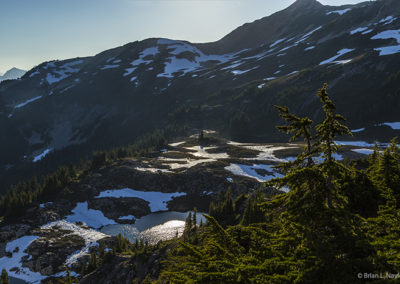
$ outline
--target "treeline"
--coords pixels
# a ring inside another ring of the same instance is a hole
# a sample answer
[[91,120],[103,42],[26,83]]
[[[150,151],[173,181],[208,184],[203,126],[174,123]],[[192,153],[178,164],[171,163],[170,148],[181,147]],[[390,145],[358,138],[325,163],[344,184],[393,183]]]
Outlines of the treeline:
[[[386,149],[375,148],[372,154],[366,159],[350,162],[339,162],[334,159],[334,153],[339,149],[333,141],[337,135],[351,134],[348,128],[343,125],[344,118],[335,112],[335,106],[329,97],[324,86],[318,93],[326,118],[312,131],[313,123],[310,119],[298,117],[284,107],[277,108],[287,123],[278,128],[286,133],[294,133],[293,139],[303,138],[307,146],[295,161],[282,164],[278,167],[287,175],[282,178],[272,180],[265,185],[269,187],[280,188],[290,188],[288,193],[269,197],[260,191],[245,198],[245,208],[241,210],[241,196],[234,200],[229,192],[222,198],[211,206],[207,224],[195,232],[195,237],[186,238],[173,249],[166,261],[158,279],[154,279],[154,283],[363,283],[373,280],[379,283],[395,283],[399,279],[389,278],[400,270],[400,150],[395,141]],[[364,275],[383,275],[384,279],[364,279]],[[323,157],[319,163],[314,157]]]
[[82,159],[78,166],[72,165],[60,167],[53,173],[39,177],[35,176],[29,180],[20,182],[16,185],[11,187],[7,194],[0,196],[0,216],[3,216],[5,221],[21,216],[33,204],[49,200],[66,188],[71,189],[72,183],[77,183],[85,176],[89,174],[93,171],[106,165],[118,159],[126,157],[137,157],[158,151],[162,148],[167,146],[168,140],[185,133],[184,127],[178,127],[173,125],[161,130],[155,130],[152,134],[147,134],[137,140],[134,144],[124,147],[120,147],[107,151],[98,151],[93,153],[91,158]]

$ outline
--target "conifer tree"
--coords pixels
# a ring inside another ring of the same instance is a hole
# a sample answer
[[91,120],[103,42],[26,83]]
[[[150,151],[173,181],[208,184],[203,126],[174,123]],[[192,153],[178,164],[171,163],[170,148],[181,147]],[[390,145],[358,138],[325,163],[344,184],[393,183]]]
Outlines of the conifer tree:
[[8,284],[10,283],[7,271],[5,271],[7,270],[3,268],[1,274],[0,281],[1,279],[1,284]]
[[342,124],[345,120],[343,116],[335,113],[336,107],[328,95],[327,90],[327,84],[324,84],[322,88],[318,91],[317,95],[322,103],[322,107],[325,114],[325,118],[323,122],[316,126],[318,142],[320,148],[324,159],[323,166],[324,164],[323,170],[327,177],[326,179],[327,201],[329,208],[333,208],[332,200],[335,189],[333,182],[333,176],[339,165],[334,161],[333,155],[338,149],[338,145],[334,141],[334,137],[339,136],[348,135],[352,136],[352,134],[348,127]]
[[311,130],[312,120],[307,117],[303,118],[298,117],[290,112],[289,107],[274,106],[279,111],[279,115],[289,124],[282,126],[276,126],[276,128],[283,132],[287,134],[294,133],[294,135],[290,138],[290,142],[294,141],[300,137],[303,137],[306,144],[305,152],[303,156],[301,156],[298,162],[302,162],[301,160],[305,158],[307,159],[307,166],[311,166],[313,164],[312,157],[313,152],[312,145],[313,147],[312,141],[312,137]]

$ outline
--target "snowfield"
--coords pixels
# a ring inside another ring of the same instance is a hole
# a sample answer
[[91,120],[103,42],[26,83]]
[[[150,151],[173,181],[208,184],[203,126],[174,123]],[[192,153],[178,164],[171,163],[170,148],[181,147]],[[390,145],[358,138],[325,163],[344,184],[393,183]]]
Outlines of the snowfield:
[[[80,69],[75,66],[83,64],[83,60],[77,60],[72,62],[66,63],[56,69],[52,70],[52,72],[47,73],[46,78],[47,82],[51,85],[67,78],[71,76],[71,75],[80,71]],[[50,68],[56,68],[56,66],[54,62],[50,62],[43,68],[46,69],[46,70]]]
[[[279,178],[284,176],[277,172],[276,171],[276,170],[272,168],[272,165],[257,164],[253,164],[252,166],[240,164],[232,164],[228,166],[224,169],[235,175],[242,176],[250,178],[255,179],[259,182],[264,182],[274,178]],[[256,170],[264,170],[270,172],[272,173],[270,174],[262,175],[258,174]]]
[[382,124],[390,127],[395,130],[400,130],[400,122],[387,122],[385,123]]
[[[189,72],[192,72],[202,67],[202,63],[209,61],[215,61],[220,63],[224,63],[229,61],[235,58],[239,54],[247,50],[242,50],[238,52],[230,54],[218,55],[206,55],[201,51],[195,47],[191,45],[181,41],[177,41],[165,39],[159,39],[157,43],[160,45],[167,45],[169,52],[172,56],[168,57],[166,62],[164,62],[164,72],[157,75],[157,77],[174,78],[174,73],[183,72],[182,76]],[[190,60],[183,58],[179,58],[175,57],[178,56],[186,52],[195,54],[194,60]]]
[[140,51],[138,59],[134,60],[129,64],[133,66],[134,67],[125,69],[125,73],[122,75],[126,76],[130,75],[137,69],[139,65],[143,64],[147,65],[154,61],[149,59],[143,59],[149,56],[156,56],[159,52],[158,47],[152,47],[144,49],[141,53]]
[[128,188],[123,189],[109,190],[101,192],[96,198],[102,198],[109,197],[113,198],[130,197],[136,197],[144,200],[149,202],[149,205],[151,212],[164,211],[168,210],[167,204],[173,198],[186,195],[187,194],[182,192],[168,193],[148,191],[139,191]]
[[394,39],[397,41],[398,45],[375,48],[375,50],[380,52],[380,56],[390,55],[395,54],[400,52],[400,29],[398,30],[389,30],[381,32],[371,38],[372,40],[383,39]]
[[225,159],[229,158],[229,155],[226,153],[208,153],[207,150],[213,149],[217,147],[209,147],[195,146],[193,147],[186,147],[185,149],[192,151],[197,151],[194,153],[190,153],[194,156],[208,159],[212,159],[216,160],[221,159]]
[[[0,269],[6,269],[9,275],[16,278],[24,280],[30,283],[39,283],[48,276],[42,276],[39,272],[34,272],[25,267],[22,267],[21,261],[23,257],[29,255],[24,252],[33,241],[39,238],[38,236],[24,236],[22,237],[7,243],[5,251],[13,254],[10,258],[6,256],[0,258]],[[12,269],[17,267],[17,270]]]
[[74,209],[73,208],[72,213],[74,214],[66,216],[67,221],[72,223],[81,222],[93,228],[97,229],[103,226],[117,223],[113,220],[109,219],[105,217],[101,210],[88,209],[88,204],[86,200],[86,202],[78,203]]
[[83,228],[77,225],[72,223],[65,220],[61,220],[59,221],[55,221],[41,227],[41,229],[53,229],[57,228],[71,232],[65,235],[77,235],[81,237],[85,240],[85,245],[82,249],[77,251],[72,254],[66,259],[65,264],[68,266],[75,262],[81,257],[88,254],[91,247],[98,246],[97,241],[108,236],[109,235],[90,229]]

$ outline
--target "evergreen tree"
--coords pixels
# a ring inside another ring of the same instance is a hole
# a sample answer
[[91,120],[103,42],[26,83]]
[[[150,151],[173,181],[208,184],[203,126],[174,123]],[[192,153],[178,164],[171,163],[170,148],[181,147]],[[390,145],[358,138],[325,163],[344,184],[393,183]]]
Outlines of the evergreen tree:
[[64,284],[72,284],[72,279],[70,273],[70,271],[67,267],[66,272],[67,270],[67,274],[64,280]]
[[1,274],[0,281],[1,279],[1,284],[8,284],[10,283],[7,271],[5,271],[7,270],[3,268]]
[[311,166],[313,163],[312,159],[313,151],[313,147],[311,129],[312,121],[308,117],[302,118],[296,116],[290,112],[288,107],[274,106],[279,112],[280,116],[289,124],[282,126],[276,126],[276,128],[283,132],[287,134],[294,133],[294,135],[290,138],[290,142],[294,141],[300,137],[303,137],[305,142],[306,142],[306,146],[304,154],[299,157],[297,163],[301,162],[305,157],[307,160],[307,166]]
[[348,127],[342,124],[345,120],[343,116],[335,113],[336,107],[328,95],[327,90],[327,84],[323,84],[325,85],[318,91],[317,95],[322,103],[322,107],[325,114],[325,118],[323,122],[316,126],[318,142],[320,148],[324,159],[322,171],[326,174],[326,181],[327,201],[329,208],[333,208],[333,202],[332,200],[335,189],[333,182],[333,176],[340,166],[335,161],[332,155],[338,151],[338,145],[334,141],[334,137],[339,136],[348,135],[352,136],[352,134]]

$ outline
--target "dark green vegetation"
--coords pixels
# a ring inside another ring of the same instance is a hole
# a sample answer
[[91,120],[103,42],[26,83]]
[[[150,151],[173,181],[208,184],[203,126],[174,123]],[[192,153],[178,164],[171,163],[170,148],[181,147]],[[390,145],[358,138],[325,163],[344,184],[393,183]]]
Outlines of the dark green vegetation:
[[10,283],[7,271],[4,269],[3,268],[1,274],[0,279],[0,283],[3,284],[8,284]]
[[[120,147],[107,151],[102,151],[94,152],[91,158],[82,159],[78,167],[73,164],[66,166],[59,167],[56,171],[50,174],[41,176],[34,176],[29,180],[20,182],[15,186],[11,187],[7,194],[0,195],[0,216],[4,217],[6,221],[18,218],[33,204],[42,202],[51,201],[58,193],[71,190],[83,178],[89,175],[95,170],[118,159],[126,157],[137,157],[149,155],[167,145],[167,140],[184,132],[182,128],[168,127],[164,130],[155,130],[152,134],[143,136],[142,138],[138,139],[136,143],[125,147]],[[52,160],[43,162],[46,164],[53,165]]]
[[[354,161],[339,162],[332,158],[338,147],[333,143],[334,136],[349,133],[348,127],[343,126],[344,118],[335,112],[335,106],[329,97],[324,86],[318,93],[325,116],[323,122],[315,126],[315,131],[311,131],[312,120],[295,116],[286,107],[277,107],[281,115],[286,121],[286,125],[278,128],[298,138],[302,137],[309,143],[295,161],[286,163],[279,166],[286,175],[282,178],[272,180],[266,184],[267,188],[289,187],[291,192],[280,194],[265,194],[263,188],[251,194],[233,197],[230,190],[211,204],[206,223],[196,227],[196,216],[189,215],[182,238],[159,243],[155,246],[133,245],[118,236],[114,250],[105,257],[102,246],[97,253],[97,268],[85,277],[83,283],[90,283],[90,279],[102,280],[108,272],[118,273],[119,269],[110,267],[110,262],[115,266],[118,255],[131,255],[132,280],[136,283],[367,283],[368,279],[359,279],[358,274],[363,273],[383,275],[396,274],[400,271],[400,150],[395,140],[384,150],[378,148],[367,158]],[[397,279],[369,279],[375,283],[396,283]],[[313,157],[320,154],[324,160],[317,164]],[[151,269],[155,262],[158,269]],[[138,267],[143,269],[140,275]]]

